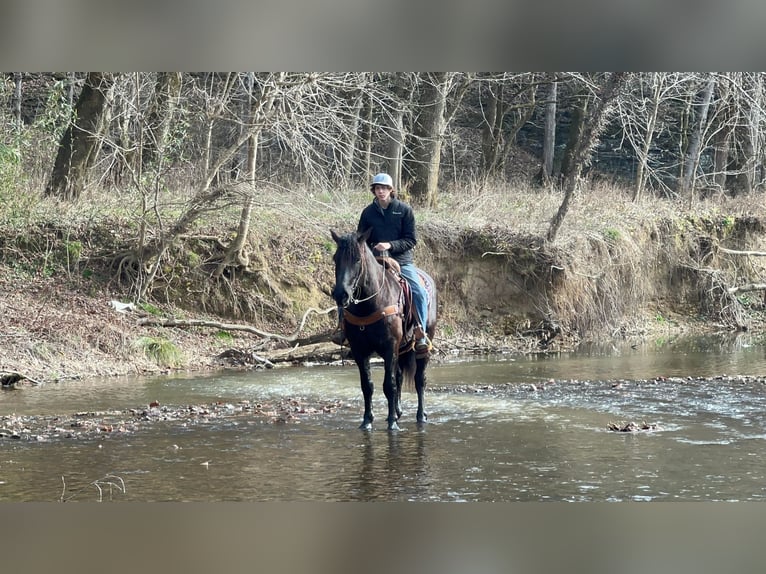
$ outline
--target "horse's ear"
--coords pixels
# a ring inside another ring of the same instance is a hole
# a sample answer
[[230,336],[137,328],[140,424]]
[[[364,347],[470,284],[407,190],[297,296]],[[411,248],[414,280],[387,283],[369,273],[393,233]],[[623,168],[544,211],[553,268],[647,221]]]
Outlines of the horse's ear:
[[358,233],[358,238],[359,242],[363,243],[367,243],[368,240],[372,232],[372,227],[369,227],[359,234]]
[[330,230],[332,237],[336,243],[339,243],[340,241],[340,236],[332,229],[330,229]]

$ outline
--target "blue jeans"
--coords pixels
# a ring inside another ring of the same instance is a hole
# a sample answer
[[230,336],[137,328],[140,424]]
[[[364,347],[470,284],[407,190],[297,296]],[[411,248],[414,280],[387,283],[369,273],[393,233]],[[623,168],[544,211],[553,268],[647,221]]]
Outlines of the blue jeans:
[[428,298],[427,293],[421,282],[418,274],[414,265],[410,264],[401,264],[401,274],[407,281],[412,292],[412,296],[413,304],[417,313],[418,318],[424,332],[427,327],[427,312]]

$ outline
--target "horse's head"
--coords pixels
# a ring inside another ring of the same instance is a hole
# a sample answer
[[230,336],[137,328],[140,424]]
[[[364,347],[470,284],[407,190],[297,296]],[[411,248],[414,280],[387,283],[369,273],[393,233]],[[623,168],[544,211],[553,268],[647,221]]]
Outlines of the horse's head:
[[331,234],[337,246],[334,256],[335,272],[335,284],[332,295],[337,304],[345,307],[354,296],[354,292],[358,285],[363,271],[363,254],[366,247],[366,242],[370,234],[369,230],[363,233],[354,232],[343,235],[339,235],[332,229]]

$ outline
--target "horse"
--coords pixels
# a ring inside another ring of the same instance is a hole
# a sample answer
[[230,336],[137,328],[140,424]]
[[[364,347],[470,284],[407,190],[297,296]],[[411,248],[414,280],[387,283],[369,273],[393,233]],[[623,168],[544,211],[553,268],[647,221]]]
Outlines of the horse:
[[[384,361],[383,390],[388,403],[387,426],[390,431],[400,430],[397,422],[402,413],[400,404],[402,383],[414,381],[418,400],[416,420],[419,426],[427,421],[424,398],[429,351],[417,352],[414,347],[415,339],[414,329],[416,312],[407,298],[406,280],[378,260],[367,243],[371,230],[340,235],[331,229],[331,234],[337,246],[334,256],[335,280],[332,296],[342,310],[346,336],[353,357],[359,371],[361,388],[364,399],[364,414],[360,429],[371,430],[373,421],[372,398],[374,388],[370,372],[370,357],[376,352]],[[436,325],[436,292],[434,280],[426,273],[418,268],[418,273],[429,291],[428,315],[426,331],[433,342]]]

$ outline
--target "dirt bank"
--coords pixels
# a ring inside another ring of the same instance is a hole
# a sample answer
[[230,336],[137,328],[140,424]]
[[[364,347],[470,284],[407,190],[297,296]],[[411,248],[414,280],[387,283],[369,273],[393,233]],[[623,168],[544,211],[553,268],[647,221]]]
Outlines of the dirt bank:
[[[332,253],[335,248],[327,230],[348,227],[349,216],[322,215],[330,220],[311,227],[281,216],[279,228],[269,227],[265,208],[241,260],[217,277],[218,263],[225,257],[224,229],[200,229],[181,238],[163,255],[165,263],[138,305],[130,304],[140,283],[114,260],[132,241],[132,227],[106,219],[98,224],[69,227],[49,222],[0,237],[0,377],[22,377],[30,384],[91,377],[267,366],[341,360],[344,351],[328,342],[336,321],[328,287],[333,283]],[[416,261],[435,276],[439,289],[439,318],[434,359],[457,353],[527,353],[569,351],[588,338],[637,340],[673,334],[739,328],[761,328],[765,305],[759,292],[736,291],[742,283],[758,284],[766,274],[765,258],[747,258],[731,250],[765,249],[764,226],[752,218],[656,218],[630,205],[628,221],[593,230],[594,217],[579,226],[586,230],[550,246],[541,241],[539,234],[510,230],[508,226],[458,224],[442,218],[423,221]],[[169,318],[179,321],[207,322],[207,326],[162,326],[156,323]]]
[[[331,319],[325,318],[325,331],[315,329],[314,343],[297,346],[283,339],[292,334],[275,330],[271,338],[245,331],[227,330],[223,336],[219,329],[208,327],[166,327],[142,324],[148,315],[136,308],[116,305],[124,294],[103,287],[86,293],[64,279],[38,276],[20,278],[6,267],[0,270],[0,315],[3,327],[0,333],[0,374],[8,385],[16,381],[12,374],[17,373],[23,377],[17,384],[30,384],[109,376],[158,374],[174,371],[200,372],[224,368],[254,368],[300,364],[306,362],[331,362],[347,357],[347,351],[329,342]],[[452,331],[449,336],[442,335],[437,342],[436,359],[451,353],[523,352],[532,342],[519,339],[516,346],[505,339],[486,334],[457,333]],[[162,364],[146,342],[168,340],[178,352],[171,364]],[[190,312],[181,309],[165,308],[167,314],[191,318]],[[199,321],[220,322],[220,317],[198,314],[193,317]],[[238,322],[244,327],[252,327],[247,322]]]

